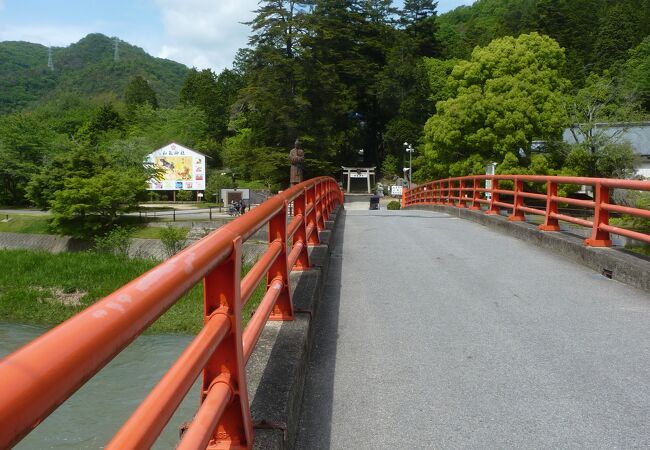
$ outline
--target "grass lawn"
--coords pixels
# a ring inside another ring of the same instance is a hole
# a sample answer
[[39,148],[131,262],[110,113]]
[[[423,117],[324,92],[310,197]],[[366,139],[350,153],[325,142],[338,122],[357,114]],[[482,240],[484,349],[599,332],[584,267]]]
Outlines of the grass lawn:
[[[134,232],[130,236],[134,238],[155,239],[161,239],[161,230],[164,228],[162,227],[139,226],[134,228]],[[188,232],[189,232],[189,228],[179,227],[179,231],[180,230],[184,232],[184,238],[186,237]]]
[[[0,232],[30,233],[33,234],[46,234],[50,233],[49,228],[49,217],[40,215],[10,214],[8,216],[10,220],[8,222],[0,221]],[[7,215],[2,215],[0,218],[5,219]]]
[[[45,325],[55,325],[65,320],[156,265],[153,260],[131,260],[116,256],[89,252],[52,254],[42,252],[22,250],[0,250],[0,321]],[[195,334],[201,329],[203,320],[203,299],[202,282],[193,288],[152,325],[147,331],[154,333],[184,333]],[[251,311],[256,308],[263,295],[264,286],[259,286],[243,313],[243,322],[247,323]]]

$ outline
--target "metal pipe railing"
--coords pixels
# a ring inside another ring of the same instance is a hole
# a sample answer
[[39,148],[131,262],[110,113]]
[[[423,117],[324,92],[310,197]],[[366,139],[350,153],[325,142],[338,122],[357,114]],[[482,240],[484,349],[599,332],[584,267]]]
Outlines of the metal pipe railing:
[[[251,448],[253,438],[244,367],[267,320],[293,320],[293,309],[289,286],[289,274],[295,267],[288,264],[290,240],[293,253],[291,259],[300,270],[310,267],[307,246],[319,243],[318,234],[307,229],[320,229],[335,207],[343,204],[343,194],[333,178],[321,177],[304,182],[277,195],[167,260],[0,361],[0,448],[10,447],[19,441],[128,345],[197,283],[204,280],[204,327],[111,442],[108,448],[139,448],[151,446],[200,373],[204,375],[201,393],[202,405],[180,444],[181,449],[211,442],[223,447],[233,446]],[[269,249],[241,280],[241,244],[267,223],[269,228]],[[244,331],[241,325],[242,308],[260,282],[266,278],[266,293],[260,307]],[[292,201],[297,214],[290,226],[293,237],[287,235],[287,204]]]
[[[544,223],[538,227],[543,231],[559,231],[559,221],[565,221],[591,229],[591,236],[585,240],[585,245],[599,247],[611,247],[611,233],[650,243],[650,234],[615,226],[609,224],[609,213],[612,212],[650,219],[650,210],[612,204],[610,199],[611,189],[650,191],[650,181],[558,176],[524,175],[479,175],[438,180],[426,183],[403,193],[402,202],[404,207],[419,205],[445,205],[463,208],[470,204],[470,209],[480,210],[482,205],[487,205],[486,214],[498,214],[501,209],[510,210],[509,221],[525,221],[524,213],[544,216]],[[585,200],[558,196],[558,185],[585,185],[594,187],[594,200]],[[565,204],[583,208],[592,212],[593,220],[588,220],[559,213],[560,204]],[[526,191],[526,183],[546,186],[546,194]],[[545,201],[545,208],[541,209],[540,205],[526,204],[527,200]],[[501,188],[498,183],[506,181],[513,183],[513,189]],[[507,201],[502,197],[511,197],[513,201]]]

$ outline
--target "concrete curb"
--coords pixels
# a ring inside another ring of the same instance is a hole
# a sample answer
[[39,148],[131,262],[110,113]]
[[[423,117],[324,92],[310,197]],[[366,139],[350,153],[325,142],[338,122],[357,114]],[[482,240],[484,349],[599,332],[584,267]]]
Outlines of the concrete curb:
[[297,432],[307,369],[313,338],[313,318],[317,312],[322,293],[323,284],[328,272],[330,251],[329,244],[331,235],[335,230],[338,215],[338,209],[326,224],[327,229],[319,233],[321,244],[309,249],[312,268],[306,271],[291,273],[290,281],[295,315],[295,320],[290,322],[268,322],[248,363],[246,370],[255,435],[254,449],[263,450],[292,449]]
[[585,247],[582,237],[565,232],[542,232],[534,225],[522,222],[510,222],[501,216],[488,215],[478,211],[441,205],[421,205],[404,208],[405,209],[424,210],[441,212],[478,223],[498,232],[512,236],[553,252],[577,263],[590,268],[600,273],[611,270],[611,278],[650,293],[650,260],[641,256],[637,256],[616,248],[603,248]]

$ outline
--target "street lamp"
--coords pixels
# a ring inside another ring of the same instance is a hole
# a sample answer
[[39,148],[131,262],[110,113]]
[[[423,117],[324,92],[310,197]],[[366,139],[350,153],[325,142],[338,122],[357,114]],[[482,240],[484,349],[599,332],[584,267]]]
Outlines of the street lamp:
[[[412,145],[407,142],[404,142],[405,151],[409,153],[409,166],[408,171],[409,175],[408,182],[408,187],[409,191],[411,189],[412,161],[412,154],[415,150]],[[405,172],[406,174],[406,170],[405,168]]]

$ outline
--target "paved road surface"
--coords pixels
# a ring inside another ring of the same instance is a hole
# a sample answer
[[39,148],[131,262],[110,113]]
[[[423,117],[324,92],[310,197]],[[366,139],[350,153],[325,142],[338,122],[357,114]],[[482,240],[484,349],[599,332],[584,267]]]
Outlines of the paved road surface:
[[334,247],[330,275],[316,322],[316,335],[297,446],[302,449],[557,448],[650,448],[650,296],[564,260],[531,245],[487,230],[477,224],[437,213],[408,211],[347,211]]

